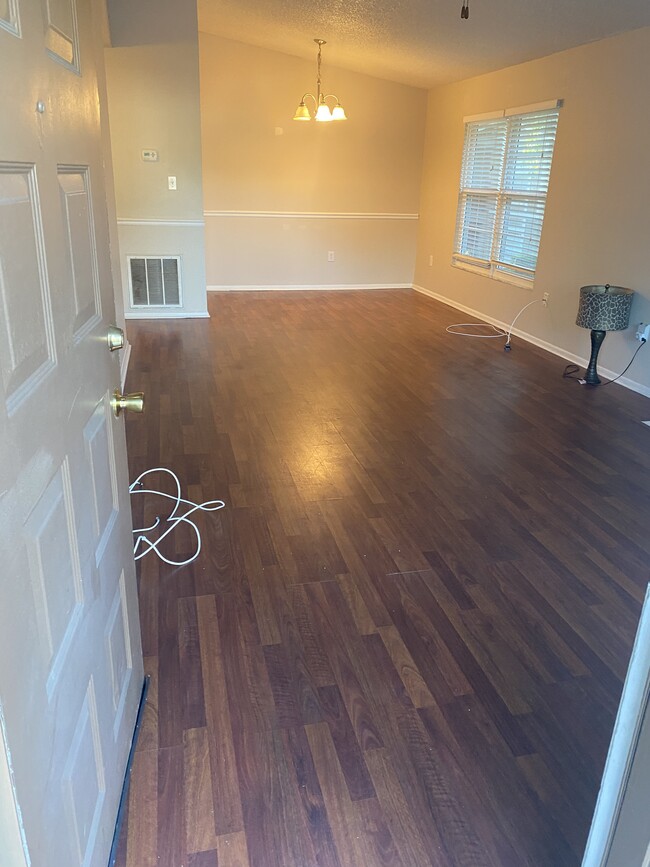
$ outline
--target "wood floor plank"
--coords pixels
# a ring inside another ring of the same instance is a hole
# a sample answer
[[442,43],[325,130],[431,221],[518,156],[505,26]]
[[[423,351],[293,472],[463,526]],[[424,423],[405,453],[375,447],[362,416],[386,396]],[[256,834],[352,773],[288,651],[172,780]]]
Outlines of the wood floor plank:
[[354,577],[347,575],[337,576],[337,581],[352,615],[355,623],[360,634],[372,634],[377,632],[377,628],[375,624],[361,592]]
[[217,867],[250,867],[245,832],[241,832],[219,836],[217,840]]
[[178,600],[178,624],[180,679],[183,691],[183,730],[205,727],[205,717],[204,694],[197,616],[196,601],[194,597],[184,597]]
[[380,627],[379,633],[396,668],[407,692],[416,708],[423,707],[435,702],[415,663],[395,626]]
[[187,867],[218,867],[218,856],[216,850],[212,850],[193,853],[189,853],[187,857]]
[[[306,590],[323,644],[328,644],[328,657],[336,678],[336,682],[349,716],[358,744],[362,750],[377,748],[383,745],[375,716],[359,681],[354,658],[341,640],[343,634],[337,630],[342,612],[342,598],[339,591],[340,601],[329,599],[324,585],[309,585]],[[331,583],[337,590],[339,586]]]
[[[408,290],[377,292],[214,293],[209,299],[211,319],[129,322],[132,357],[127,388],[147,391],[147,413],[126,419],[131,479],[150,467],[168,466],[179,474],[184,492],[197,501],[223,497],[224,510],[197,515],[203,544],[198,560],[177,569],[150,555],[137,562],[144,668],[152,677],[115,867],[575,867],[581,859],[647,580],[650,555],[650,454],[643,419],[650,418],[649,399],[618,387],[588,391],[561,376],[563,362],[518,339],[506,354],[497,341],[467,341],[444,331],[458,317],[454,310]],[[133,496],[134,526],[150,524],[161,510],[159,500]],[[193,542],[188,525],[164,542],[172,553],[190,555]]]
[[362,865],[377,863],[373,857],[367,834],[361,826],[360,817],[349,797],[329,729],[326,723],[307,726],[306,730],[332,832],[342,867],[362,867]]
[[337,682],[329,661],[328,657],[315,626],[313,613],[304,587],[292,586],[288,592],[292,611],[303,648],[305,665],[314,687],[333,685]]
[[136,753],[131,773],[129,792],[128,810],[133,820],[128,823],[125,867],[155,867],[158,863],[158,753],[152,749]]
[[373,797],[375,793],[361,750],[353,729],[339,689],[335,686],[319,688],[319,693],[325,721],[327,722],[351,799],[356,800]]
[[279,730],[266,730],[242,729],[233,733],[241,791],[245,830],[251,867],[301,867],[315,862],[315,855],[303,813],[302,804],[287,762]]
[[410,809],[392,764],[391,756],[386,749],[380,749],[367,753],[366,760],[379,801],[383,808],[390,831],[400,854],[404,865],[418,865],[418,867],[435,867],[439,862],[434,853],[429,853],[414,816]]
[[298,726],[303,723],[296,677],[293,666],[289,659],[285,649],[280,643],[264,647],[263,651],[267,670],[274,699],[277,725],[281,728]]
[[[159,750],[157,756],[158,771],[157,782],[157,858],[155,863],[161,867],[174,867],[185,859],[186,823],[184,791],[184,773],[183,746],[179,747],[170,747]],[[141,755],[147,756],[148,752]]]
[[282,733],[286,754],[293,768],[296,786],[299,791],[306,823],[308,828],[317,861],[318,867],[342,867],[337,851],[309,743],[305,729],[301,727],[294,729],[287,729]]
[[208,733],[205,728],[184,730],[184,780],[186,847],[186,853],[191,854],[215,849],[216,841],[211,765]]
[[228,698],[222,659],[215,600],[213,596],[203,596],[196,599],[201,655],[204,674],[204,691],[212,783],[215,832],[220,835],[244,830],[239,787],[232,735]]
[[240,600],[230,593],[217,597],[217,608],[223,667],[230,706],[230,714],[234,733],[241,728],[254,728],[260,730],[274,729],[277,723],[274,700],[262,646],[249,629],[250,605],[247,599]]

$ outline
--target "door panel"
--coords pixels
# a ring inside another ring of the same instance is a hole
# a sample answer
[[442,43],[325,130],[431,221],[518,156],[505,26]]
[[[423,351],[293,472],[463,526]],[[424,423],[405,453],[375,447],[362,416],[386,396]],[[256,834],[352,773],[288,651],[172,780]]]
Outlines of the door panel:
[[97,269],[97,255],[92,220],[92,204],[90,197],[88,171],[87,167],[59,167],[58,178],[59,182],[63,224],[67,244],[69,276],[73,289],[75,304],[75,317],[73,327],[75,339],[80,339],[85,330],[96,324],[101,317],[101,302]]
[[[95,57],[104,58],[91,18],[91,0],[21,0],[17,3],[0,0],[0,309],[0,723],[6,752],[0,765],[0,795],[10,789],[15,805],[13,841],[22,837],[31,863],[40,867],[105,867],[143,678],[138,620],[123,420],[113,417],[109,398],[121,380],[117,353],[109,354],[105,337],[115,311],[109,254]],[[0,838],[0,865],[8,855]]]
[[26,522],[24,530],[29,561],[29,580],[34,597],[34,607],[39,638],[38,644],[40,660],[46,679],[46,693],[49,700],[54,693],[68,653],[80,624],[85,597],[81,575],[74,510],[71,500],[68,462],[64,461],[63,465],[54,476]]
[[[43,256],[44,246],[43,232],[34,165],[0,164],[0,290],[4,336],[0,350],[7,409],[11,414],[21,401],[54,366],[53,328],[48,280]],[[11,242],[16,235],[21,237],[20,249],[16,250]]]
[[45,0],[45,14],[46,22],[45,41],[48,51],[53,58],[64,63],[74,70],[78,71],[79,46],[76,15],[76,3],[72,0]]
[[0,0],[0,26],[15,35],[19,35],[19,29],[17,11],[17,5],[16,0]]

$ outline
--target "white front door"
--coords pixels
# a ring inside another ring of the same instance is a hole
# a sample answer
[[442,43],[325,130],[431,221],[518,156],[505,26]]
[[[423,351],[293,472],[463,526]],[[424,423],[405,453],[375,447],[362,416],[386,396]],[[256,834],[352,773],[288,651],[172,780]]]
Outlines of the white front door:
[[88,0],[0,0],[0,751],[0,866],[10,867],[23,862],[34,867],[106,867],[119,797],[143,679],[133,558],[123,422],[112,415],[109,398],[119,383],[119,360],[107,350],[106,334],[115,314],[108,244],[96,63],[101,51]]

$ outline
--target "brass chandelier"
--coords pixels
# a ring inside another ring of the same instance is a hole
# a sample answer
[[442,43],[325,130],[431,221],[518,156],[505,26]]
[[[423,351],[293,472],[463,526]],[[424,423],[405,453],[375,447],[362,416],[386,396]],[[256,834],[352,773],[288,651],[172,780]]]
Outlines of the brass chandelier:
[[[305,102],[308,98],[314,102],[315,114],[315,121],[326,122],[340,120],[347,120],[344,110],[335,94],[323,94],[321,87],[321,58],[322,46],[326,44],[326,40],[315,38],[314,42],[318,45],[317,66],[317,94],[305,93],[302,98],[296,110],[293,120],[300,121],[310,121],[312,116]],[[331,109],[326,100],[334,100],[335,104]]]

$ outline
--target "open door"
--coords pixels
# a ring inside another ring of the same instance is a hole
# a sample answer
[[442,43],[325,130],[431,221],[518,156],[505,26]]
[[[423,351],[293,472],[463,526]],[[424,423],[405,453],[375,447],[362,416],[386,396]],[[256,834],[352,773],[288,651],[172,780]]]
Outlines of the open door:
[[90,0],[0,0],[0,465],[0,864],[46,867],[106,867],[120,792],[143,681],[123,422],[112,412],[111,399],[121,380],[117,353],[110,353],[106,335],[115,313],[108,243],[108,221],[104,188],[96,60],[102,62],[95,42]]

